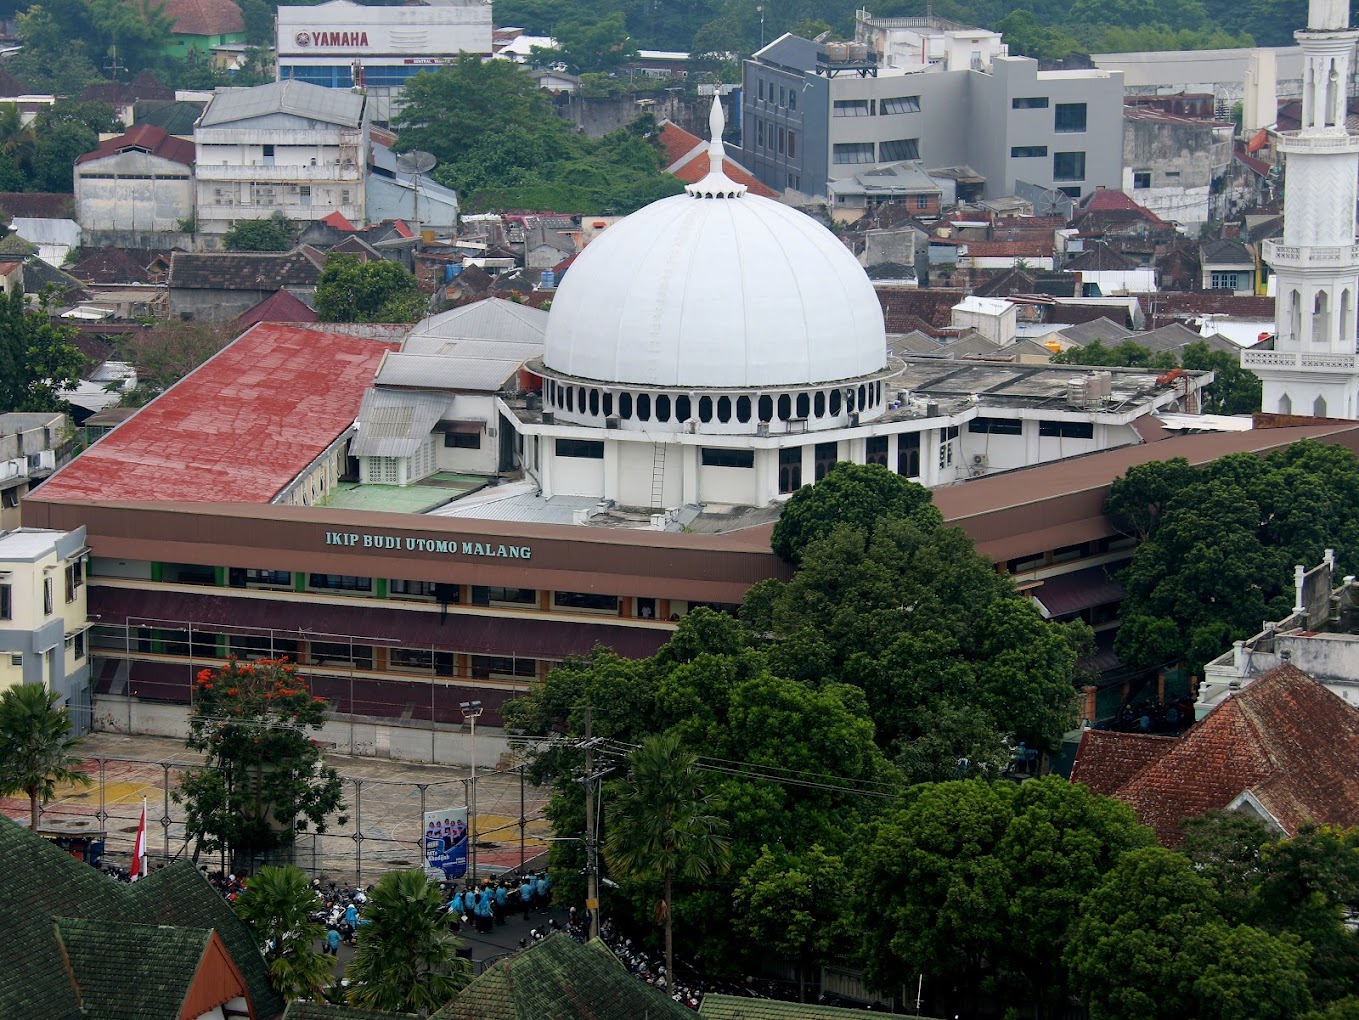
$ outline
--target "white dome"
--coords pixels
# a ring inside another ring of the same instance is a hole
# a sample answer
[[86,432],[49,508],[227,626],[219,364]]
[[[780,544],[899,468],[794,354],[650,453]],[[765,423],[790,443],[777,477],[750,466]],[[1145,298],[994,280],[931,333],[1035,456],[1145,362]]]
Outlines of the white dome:
[[545,334],[544,366],[569,376],[638,386],[755,388],[829,382],[876,373],[887,364],[882,310],[868,277],[845,246],[809,216],[765,198],[742,194],[739,184],[724,197],[697,197],[699,184],[685,194],[657,201],[602,232],[575,260],[553,300]]

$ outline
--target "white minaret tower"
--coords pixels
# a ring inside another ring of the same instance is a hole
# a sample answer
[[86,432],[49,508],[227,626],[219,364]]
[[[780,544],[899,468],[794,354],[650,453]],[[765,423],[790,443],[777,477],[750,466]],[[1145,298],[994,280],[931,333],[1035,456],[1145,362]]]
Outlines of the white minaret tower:
[[1359,179],[1359,137],[1346,131],[1347,93],[1359,31],[1349,28],[1349,0],[1309,0],[1308,28],[1294,33],[1304,55],[1301,129],[1281,134],[1279,146],[1287,159],[1283,241],[1264,241],[1263,256],[1276,274],[1276,338],[1274,351],[1242,352],[1242,366],[1258,374],[1263,382],[1262,411],[1359,419],[1359,361],[1356,357],[1356,298],[1359,293],[1359,248],[1356,244],[1356,186]]

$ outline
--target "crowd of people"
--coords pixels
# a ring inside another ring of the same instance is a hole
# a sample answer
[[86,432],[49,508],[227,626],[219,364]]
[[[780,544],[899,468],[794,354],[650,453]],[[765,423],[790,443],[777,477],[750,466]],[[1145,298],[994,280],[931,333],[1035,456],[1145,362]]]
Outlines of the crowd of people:
[[447,909],[455,930],[463,924],[471,924],[478,932],[489,933],[495,925],[503,925],[511,914],[522,913],[524,920],[529,920],[531,912],[541,912],[551,906],[551,879],[545,871],[535,874],[527,874],[517,879],[485,880],[478,886],[469,883],[466,888],[454,890],[449,899]]

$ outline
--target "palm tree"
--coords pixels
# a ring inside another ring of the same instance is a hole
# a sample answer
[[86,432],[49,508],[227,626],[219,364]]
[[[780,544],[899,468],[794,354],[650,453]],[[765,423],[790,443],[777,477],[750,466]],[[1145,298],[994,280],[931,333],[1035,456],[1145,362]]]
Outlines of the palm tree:
[[674,986],[672,911],[672,879],[701,880],[727,869],[728,839],[722,834],[726,821],[708,812],[712,796],[703,793],[696,764],[697,756],[682,749],[678,735],[656,735],[647,738],[630,756],[630,772],[612,808],[604,848],[607,863],[617,875],[634,878],[661,877],[664,897],[655,907],[654,919],[665,926],[666,975],[669,986]]
[[387,873],[374,887],[363,913],[357,951],[345,974],[351,983],[347,998],[351,1005],[374,1010],[431,1014],[444,1005],[470,982],[472,975],[471,961],[456,955],[461,942],[448,931],[441,894],[420,869]]
[[81,739],[71,735],[72,726],[67,709],[55,707],[60,695],[39,684],[21,684],[7,688],[0,697],[0,795],[9,796],[22,792],[30,798],[31,830],[36,832],[39,826],[40,808],[53,798],[58,783],[75,783],[87,786],[93,782],[86,773],[78,768],[82,759],[71,753],[82,743]]
[[272,986],[285,1000],[322,998],[324,986],[330,983],[332,962],[324,953],[317,951],[316,944],[326,933],[324,927],[312,919],[313,912],[318,909],[318,899],[304,872],[293,866],[263,866],[249,881],[245,891],[235,902],[236,911],[255,937],[267,962]]

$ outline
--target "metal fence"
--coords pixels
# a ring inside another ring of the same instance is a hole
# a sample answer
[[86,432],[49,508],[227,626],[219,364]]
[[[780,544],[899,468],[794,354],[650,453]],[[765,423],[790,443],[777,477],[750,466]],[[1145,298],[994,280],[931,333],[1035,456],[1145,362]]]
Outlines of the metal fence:
[[[346,774],[342,769],[346,821],[331,818],[324,832],[301,833],[291,849],[253,863],[293,863],[315,877],[363,886],[389,870],[423,867],[423,813],[472,803],[470,778],[441,779],[428,782]],[[193,856],[195,848],[185,834],[186,807],[173,799],[185,773],[199,766],[189,762],[102,756],[85,759],[92,785],[62,787],[42,811],[42,828],[69,828],[72,821],[95,819],[105,836],[105,859],[124,866],[130,859],[144,801],[147,808],[147,854],[150,867]],[[476,781],[476,865],[479,873],[497,873],[521,867],[544,851],[551,828],[542,817],[545,794],[525,782],[522,768],[479,774]],[[9,800],[3,807],[12,816],[27,818],[27,801]],[[197,864],[227,871],[227,862],[218,855],[198,857]],[[363,771],[363,760],[351,760],[355,771]]]

